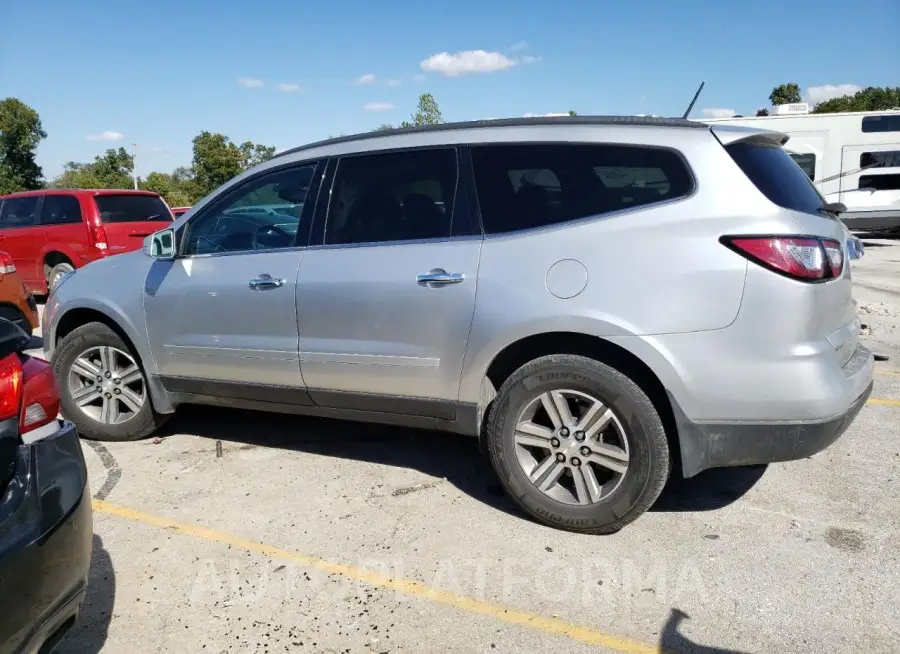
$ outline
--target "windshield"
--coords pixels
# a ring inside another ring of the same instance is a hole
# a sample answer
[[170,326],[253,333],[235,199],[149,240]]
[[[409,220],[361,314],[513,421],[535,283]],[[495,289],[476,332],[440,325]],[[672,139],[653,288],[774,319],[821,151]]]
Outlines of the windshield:
[[739,142],[725,146],[728,153],[752,182],[770,201],[784,208],[807,213],[820,213],[824,200],[807,175],[801,168],[780,145],[754,142]]
[[120,195],[99,195],[94,198],[101,216],[102,223],[110,223],[160,221],[172,221],[173,217],[168,207],[159,196],[132,194],[124,194]]

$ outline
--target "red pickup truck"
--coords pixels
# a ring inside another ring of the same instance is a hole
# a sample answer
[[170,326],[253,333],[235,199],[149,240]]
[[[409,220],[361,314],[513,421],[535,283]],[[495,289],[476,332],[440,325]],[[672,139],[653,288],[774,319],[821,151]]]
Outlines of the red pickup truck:
[[94,260],[141,248],[145,236],[166,227],[174,219],[171,211],[160,195],[151,192],[128,190],[76,190],[54,189],[16,193],[0,197],[0,249],[10,254],[26,287],[35,294],[46,295],[58,280],[66,274]]

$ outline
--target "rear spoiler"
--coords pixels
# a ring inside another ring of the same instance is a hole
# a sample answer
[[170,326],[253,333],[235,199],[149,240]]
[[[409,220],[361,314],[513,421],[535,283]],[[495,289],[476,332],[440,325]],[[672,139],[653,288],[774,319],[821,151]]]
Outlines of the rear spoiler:
[[767,144],[774,144],[783,146],[791,138],[786,134],[776,131],[733,125],[723,125],[715,124],[710,126],[710,130],[713,134],[720,142],[724,146],[740,142],[755,142]]

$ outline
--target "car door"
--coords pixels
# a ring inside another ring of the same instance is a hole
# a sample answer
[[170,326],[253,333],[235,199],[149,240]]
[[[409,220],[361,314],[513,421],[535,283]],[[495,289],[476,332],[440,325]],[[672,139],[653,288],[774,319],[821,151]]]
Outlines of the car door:
[[42,228],[36,224],[40,206],[41,197],[37,195],[29,196],[15,196],[6,198],[0,211],[0,251],[6,251],[12,258],[20,276],[29,288],[34,289],[43,272],[39,254],[43,243]]
[[474,310],[478,266],[482,243],[480,230],[475,234],[467,195],[459,180],[458,151],[450,148],[356,155],[339,159],[327,196],[327,218],[322,210],[323,234],[320,242],[305,252],[297,282],[297,314],[301,368],[312,399],[319,406],[451,419],[455,417],[461,370]]
[[[308,237],[309,217],[315,203],[305,204],[307,194],[315,198],[318,162],[303,162],[267,170],[228,189],[181,226],[179,237],[180,254],[172,261],[155,261],[147,277],[144,302],[149,338],[162,382],[169,390],[191,394],[309,405],[299,367],[295,294],[297,273]],[[285,204],[281,214],[257,214],[241,209],[274,202]]]

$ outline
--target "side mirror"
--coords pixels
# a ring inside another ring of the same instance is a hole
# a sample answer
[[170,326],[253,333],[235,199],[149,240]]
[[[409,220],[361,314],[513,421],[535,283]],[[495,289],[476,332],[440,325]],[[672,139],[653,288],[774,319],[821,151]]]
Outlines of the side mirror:
[[144,241],[142,250],[144,254],[153,258],[161,260],[171,260],[175,258],[176,249],[175,246],[175,230],[172,228],[168,228],[147,236]]

